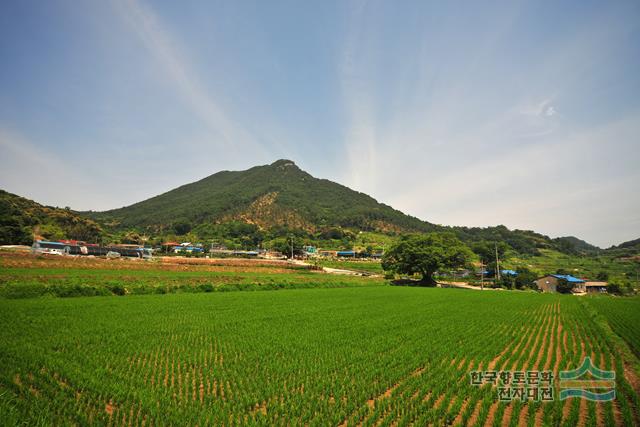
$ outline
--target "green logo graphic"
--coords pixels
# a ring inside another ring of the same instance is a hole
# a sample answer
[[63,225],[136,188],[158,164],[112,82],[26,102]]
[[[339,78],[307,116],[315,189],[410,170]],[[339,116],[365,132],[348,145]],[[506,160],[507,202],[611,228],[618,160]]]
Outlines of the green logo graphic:
[[566,371],[561,371],[559,375],[560,381],[559,385],[561,389],[560,394],[560,401],[572,397],[579,397],[594,401],[610,401],[615,399],[616,393],[615,371],[609,371],[601,370],[593,364],[590,357],[586,357],[581,366],[574,370]]

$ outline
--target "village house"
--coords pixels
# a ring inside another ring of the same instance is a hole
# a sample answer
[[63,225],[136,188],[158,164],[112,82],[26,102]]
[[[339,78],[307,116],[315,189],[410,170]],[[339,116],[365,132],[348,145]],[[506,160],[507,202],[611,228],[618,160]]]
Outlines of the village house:
[[599,281],[588,281],[584,283],[585,290],[587,294],[596,293],[607,293],[607,288],[608,284],[607,282]]
[[320,256],[325,257],[336,257],[338,252],[339,251],[331,250],[321,250],[318,252]]
[[573,292],[577,293],[586,292],[584,285],[585,285],[585,281],[581,279],[569,275],[551,274],[552,275],[547,275],[535,280],[538,289],[544,292],[557,292],[557,286],[559,281],[565,279],[569,284],[573,285]]

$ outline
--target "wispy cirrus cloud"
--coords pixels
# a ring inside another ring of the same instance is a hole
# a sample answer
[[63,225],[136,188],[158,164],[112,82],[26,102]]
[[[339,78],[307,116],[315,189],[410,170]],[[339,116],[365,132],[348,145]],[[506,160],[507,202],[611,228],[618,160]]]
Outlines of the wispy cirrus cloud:
[[[572,234],[604,244],[637,237],[637,192],[633,184],[637,162],[638,76],[640,6],[634,0],[581,4],[526,0],[507,3],[405,2],[401,5],[377,0],[325,1],[314,4],[194,1],[187,7],[149,0],[110,0],[105,3],[70,4],[49,9],[9,4],[7,25],[0,26],[2,65],[0,69],[0,123],[20,131],[0,143],[1,186],[32,196],[39,187],[51,189],[40,198],[83,209],[113,207],[143,199],[223,169],[241,169],[292,155],[294,160],[315,175],[336,180],[423,219],[446,224],[496,224]],[[53,189],[55,182],[41,183],[39,176],[24,177],[31,164],[55,175],[54,157],[65,159],[60,167],[94,180],[94,192],[78,196]],[[154,174],[149,171],[178,169],[180,173]],[[96,160],[108,167],[95,169]]]
[[193,111],[204,123],[209,131],[216,136],[220,146],[229,152],[251,150],[258,153],[266,151],[256,137],[244,126],[230,115],[222,104],[215,100],[193,66],[190,60],[175,37],[152,8],[141,0],[114,0],[117,9],[120,14],[142,41],[147,49],[160,65],[179,94]]
[[366,69],[362,68],[363,63],[368,63],[366,47],[363,42],[366,35],[366,13],[370,2],[366,0],[361,0],[350,4],[348,21],[349,27],[346,36],[343,50],[339,59],[339,82],[346,115],[347,127],[344,133],[345,155],[347,162],[346,170],[348,174],[346,178],[350,184],[359,189],[366,189],[375,179],[377,166],[378,132],[373,109],[376,105],[375,88],[369,80]]
[[[499,9],[459,14],[431,20],[440,11],[432,10],[413,21],[404,15],[402,22],[413,31],[413,37],[392,44],[396,50],[380,49],[385,40],[396,35],[389,22],[398,22],[393,10],[385,9],[383,4],[363,2],[352,8],[342,56],[338,68],[347,122],[344,138],[347,165],[346,183],[400,209],[427,220],[444,224],[491,225],[502,223],[515,228],[530,228],[553,234],[576,234],[603,246],[626,239],[620,231],[634,226],[617,227],[622,217],[629,218],[634,197],[630,197],[628,183],[638,176],[623,175],[630,167],[609,168],[619,151],[631,156],[636,117],[615,121],[603,115],[587,122],[583,118],[602,106],[581,102],[589,92],[605,91],[601,81],[608,46],[620,44],[637,25],[627,21],[613,31],[606,23],[622,18],[620,10],[607,12],[606,22],[588,20],[539,50],[531,49],[540,59],[520,54],[517,38],[529,37],[520,27],[532,5],[517,5],[505,12]],[[491,26],[473,27],[490,18]],[[579,221],[574,206],[582,206]],[[598,229],[588,229],[588,224],[600,224]],[[604,206],[617,206],[614,212]],[[464,36],[466,30],[476,37]],[[596,204],[591,200],[607,200]]]

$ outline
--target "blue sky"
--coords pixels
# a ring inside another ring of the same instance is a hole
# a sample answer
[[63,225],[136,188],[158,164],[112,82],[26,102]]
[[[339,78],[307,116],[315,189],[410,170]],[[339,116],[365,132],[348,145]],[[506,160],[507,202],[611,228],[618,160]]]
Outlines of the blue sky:
[[533,229],[552,236],[575,235],[603,247],[640,237],[640,6],[637,1],[384,2],[380,1],[211,1],[189,2],[136,0],[52,1],[3,1],[0,10],[0,187],[46,204],[98,210],[124,206],[222,170],[238,170],[288,157],[313,175],[338,181],[419,218],[441,224],[482,226],[504,224],[511,228]]

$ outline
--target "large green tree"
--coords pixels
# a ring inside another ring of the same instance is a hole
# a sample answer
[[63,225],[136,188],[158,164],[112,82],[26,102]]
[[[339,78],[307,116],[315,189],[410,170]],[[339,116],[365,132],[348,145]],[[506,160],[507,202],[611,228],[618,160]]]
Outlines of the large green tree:
[[383,255],[382,266],[385,271],[409,275],[418,274],[422,277],[421,282],[427,285],[435,285],[433,274],[440,268],[455,268],[462,267],[470,261],[472,254],[468,247],[461,242],[453,233],[439,232],[434,232],[426,234],[404,236]]
[[484,268],[491,271],[495,274],[497,270],[496,261],[496,250],[500,262],[505,261],[509,246],[503,242],[480,241],[482,242],[476,242],[470,245],[473,252],[476,253],[484,265]]
[[287,257],[290,258],[291,256],[292,246],[294,255],[301,255],[303,251],[303,244],[302,240],[295,236],[290,236],[288,237],[279,237],[265,243],[265,245],[268,249],[275,250],[280,252]]

